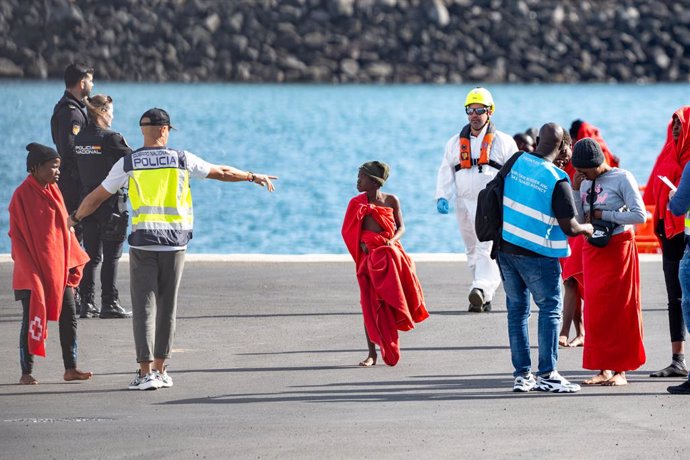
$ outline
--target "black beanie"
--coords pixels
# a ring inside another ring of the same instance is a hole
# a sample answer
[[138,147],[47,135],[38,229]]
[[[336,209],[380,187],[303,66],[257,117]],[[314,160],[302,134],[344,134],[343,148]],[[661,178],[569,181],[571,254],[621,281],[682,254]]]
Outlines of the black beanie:
[[583,138],[575,143],[572,156],[571,163],[574,167],[584,169],[595,168],[604,163],[605,159],[604,155],[600,146],[593,138]]
[[29,152],[26,161],[27,172],[31,172],[31,169],[55,158],[61,158],[53,148],[37,143],[31,143],[26,146],[26,150]]

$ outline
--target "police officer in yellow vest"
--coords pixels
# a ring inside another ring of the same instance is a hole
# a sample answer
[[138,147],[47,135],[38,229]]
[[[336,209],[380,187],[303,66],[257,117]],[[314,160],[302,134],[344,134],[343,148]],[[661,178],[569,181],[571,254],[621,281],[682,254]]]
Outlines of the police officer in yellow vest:
[[144,147],[117,161],[103,182],[85,198],[77,210],[70,215],[69,224],[73,225],[96,210],[100,204],[121,188],[128,186],[132,213],[131,232],[129,236],[130,280],[135,346],[139,368],[128,389],[143,390],[172,387],[172,380],[165,370],[165,361],[171,354],[175,325],[177,294],[183,268],[186,245],[192,237],[193,223],[192,195],[189,184],[190,178],[208,178],[226,182],[251,182],[274,191],[272,180],[278,177],[239,170],[233,167],[210,164],[190,152],[166,147],[172,125],[168,114],[164,109],[154,108],[143,113],[139,123],[144,137]]
[[492,242],[478,242],[474,226],[478,195],[488,182],[495,177],[501,167],[518,149],[516,144],[511,136],[496,129],[490,118],[496,108],[490,92],[484,88],[476,87],[466,95],[465,108],[469,123],[447,142],[443,158],[437,174],[436,198],[438,213],[447,214],[449,210],[449,201],[455,197],[455,212],[466,249],[468,265],[472,275],[472,283],[469,295],[469,311],[474,312],[490,311],[494,294],[500,283],[500,273],[496,263],[491,257]]

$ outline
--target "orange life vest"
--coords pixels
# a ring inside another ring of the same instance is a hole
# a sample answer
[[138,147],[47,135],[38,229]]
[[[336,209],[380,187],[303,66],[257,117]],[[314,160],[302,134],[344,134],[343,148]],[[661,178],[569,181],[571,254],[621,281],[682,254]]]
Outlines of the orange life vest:
[[488,121],[488,126],[481,145],[479,158],[473,162],[471,155],[470,132],[470,124],[464,126],[459,135],[459,140],[460,162],[457,169],[468,169],[475,165],[486,165],[490,164],[490,153],[494,137],[495,127],[491,121]]

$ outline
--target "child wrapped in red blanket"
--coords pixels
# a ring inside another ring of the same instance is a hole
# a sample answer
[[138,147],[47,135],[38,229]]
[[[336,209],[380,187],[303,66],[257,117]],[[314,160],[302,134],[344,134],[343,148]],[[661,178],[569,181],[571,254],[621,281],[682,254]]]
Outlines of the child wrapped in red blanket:
[[81,248],[74,234],[67,225],[67,213],[62,195],[56,183],[59,176],[60,158],[53,148],[33,143],[28,145],[27,170],[30,174],[15,191],[9,205],[12,257],[14,261],[13,286],[17,300],[22,300],[23,316],[20,340],[20,362],[22,369],[21,384],[36,384],[37,380],[32,376],[33,355],[45,356],[45,340],[47,336],[47,321],[59,321],[60,338],[65,368],[64,381],[85,380],[91,378],[91,373],[79,371],[76,365],[76,313],[72,288],[78,286],[82,268],[89,259],[87,255]]
[[356,274],[360,289],[360,297],[369,352],[368,357],[359,364],[366,367],[376,364],[377,356],[375,344],[379,345],[384,362],[391,366],[396,365],[400,357],[398,330],[406,331],[414,328],[414,323],[419,323],[429,316],[424,304],[423,292],[415,271],[414,263],[405,252],[399,241],[405,230],[399,200],[395,195],[383,193],[379,190],[388,178],[389,168],[385,163],[373,161],[363,164],[360,168],[357,183],[357,191],[364,192],[351,199],[347,209],[342,228],[343,239],[356,264]]

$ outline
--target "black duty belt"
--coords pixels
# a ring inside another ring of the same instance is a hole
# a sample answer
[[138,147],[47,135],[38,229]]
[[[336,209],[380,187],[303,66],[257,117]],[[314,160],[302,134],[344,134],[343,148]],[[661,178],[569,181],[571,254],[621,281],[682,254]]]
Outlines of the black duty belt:
[[[500,170],[503,166],[503,165],[493,160],[489,160],[488,165],[498,170]],[[484,165],[478,165],[478,163],[479,159],[473,158],[471,160],[471,165],[474,166],[479,166],[481,172],[481,167]],[[457,172],[464,168],[462,168],[461,164],[457,164],[454,168],[456,173]]]

